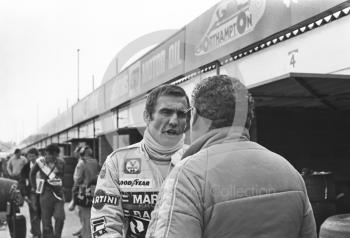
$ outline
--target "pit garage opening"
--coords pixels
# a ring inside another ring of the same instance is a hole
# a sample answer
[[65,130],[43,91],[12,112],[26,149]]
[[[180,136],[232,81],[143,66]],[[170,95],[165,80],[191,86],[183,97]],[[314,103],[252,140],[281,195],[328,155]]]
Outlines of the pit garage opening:
[[304,178],[308,190],[308,194],[313,207],[318,228],[327,217],[335,214],[350,213],[350,88],[350,75],[318,74],[290,73],[255,86],[249,88],[256,101],[256,137],[258,142],[275,152],[283,156],[300,172],[308,171],[310,176]]

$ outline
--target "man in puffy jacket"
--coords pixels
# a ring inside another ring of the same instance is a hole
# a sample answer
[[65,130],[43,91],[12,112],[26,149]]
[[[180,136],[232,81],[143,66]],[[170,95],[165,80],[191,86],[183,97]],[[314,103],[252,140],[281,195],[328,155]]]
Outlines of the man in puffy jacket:
[[249,129],[253,119],[254,111],[253,99],[245,87],[239,80],[223,75],[219,75],[202,80],[195,88],[192,95],[191,137],[192,143],[183,158],[171,172],[164,183],[160,194],[160,198],[152,215],[152,219],[146,237],[159,238],[187,237],[254,238],[264,237],[275,238],[316,238],[316,229],[313,213],[302,177],[287,160],[256,143],[249,141]]
[[152,211],[155,205],[159,188],[175,162],[180,160],[184,150],[184,133],[189,118],[188,116],[189,100],[184,90],[180,87],[172,85],[164,85],[153,90],[147,97],[144,115],[144,119],[147,125],[142,141],[124,148],[118,149],[108,156],[100,172],[93,201],[93,206],[91,212],[91,228],[93,237],[114,238],[124,237],[131,238],[141,238],[145,236]]

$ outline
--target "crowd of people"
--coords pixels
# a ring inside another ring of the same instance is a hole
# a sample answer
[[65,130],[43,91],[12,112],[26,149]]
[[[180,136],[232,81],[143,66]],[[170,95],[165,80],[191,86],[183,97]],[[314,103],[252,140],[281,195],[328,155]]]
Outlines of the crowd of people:
[[[283,237],[316,238],[316,229],[314,215],[307,194],[304,182],[300,174],[285,158],[250,140],[249,131],[254,119],[254,100],[246,88],[238,79],[223,75],[216,75],[202,80],[196,85],[190,99],[182,87],[171,85],[162,85],[151,91],[147,98],[143,117],[147,127],[140,142],[116,150],[107,157],[100,171],[98,161],[93,157],[91,148],[85,146],[78,151],[80,157],[74,173],[73,199],[69,205],[69,210],[79,209],[79,216],[82,226],[74,235],[82,237],[116,238],[121,237],[131,238],[210,237]],[[32,237],[57,238],[61,237],[65,217],[62,184],[64,169],[64,162],[59,156],[59,147],[50,144],[45,150],[45,154],[41,154],[35,149],[28,150],[27,158],[21,156],[20,150],[16,150],[14,156],[6,163],[9,176],[23,184],[22,189],[29,202]],[[191,144],[185,145],[185,134],[190,135]],[[51,217],[55,218],[54,229],[51,223]]]
[[[11,179],[16,180],[21,193],[28,205],[30,221],[31,226],[30,231],[33,238],[38,238],[42,237],[49,238],[57,238],[61,237],[64,225],[65,215],[64,205],[65,201],[63,183],[65,168],[65,162],[60,155],[60,149],[56,144],[51,144],[41,151],[34,148],[29,149],[24,156],[20,149],[16,149],[13,155],[2,161],[2,176]],[[99,171],[98,161],[93,157],[92,149],[87,145],[76,148],[78,160],[74,173],[74,184],[72,190],[72,200],[70,210],[73,211],[75,207],[75,203],[82,197],[87,197],[88,202],[84,203],[78,203],[79,218],[81,223],[81,228],[74,235],[83,238],[87,238],[91,237],[90,226],[90,212],[93,194],[91,188],[95,185]],[[5,227],[5,221],[4,220],[1,227]],[[52,218],[54,218],[54,227],[52,224]]]

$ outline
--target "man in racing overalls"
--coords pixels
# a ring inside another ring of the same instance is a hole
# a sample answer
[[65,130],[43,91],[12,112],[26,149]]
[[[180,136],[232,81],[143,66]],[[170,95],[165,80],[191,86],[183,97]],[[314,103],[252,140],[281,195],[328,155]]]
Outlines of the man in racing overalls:
[[154,208],[160,186],[171,169],[177,161],[179,161],[184,151],[184,135],[189,119],[189,100],[184,90],[180,87],[172,85],[164,85],[155,89],[148,95],[144,113],[144,119],[146,123],[146,128],[143,139],[141,142],[117,150],[108,156],[100,172],[93,201],[93,206],[91,212],[91,229],[93,237],[111,237],[115,238],[120,237],[135,238],[144,237],[151,217],[151,213]]
[[[61,238],[61,235],[65,219],[63,189],[62,183],[64,172],[64,160],[58,157],[60,152],[59,147],[53,144],[46,147],[46,155],[37,159],[30,172],[30,181],[32,186],[32,190],[39,194],[40,194],[40,199],[41,215],[43,230],[42,234],[44,238]],[[55,219],[55,228],[53,229],[51,220],[53,216]],[[36,175],[39,170],[40,179],[36,180]]]

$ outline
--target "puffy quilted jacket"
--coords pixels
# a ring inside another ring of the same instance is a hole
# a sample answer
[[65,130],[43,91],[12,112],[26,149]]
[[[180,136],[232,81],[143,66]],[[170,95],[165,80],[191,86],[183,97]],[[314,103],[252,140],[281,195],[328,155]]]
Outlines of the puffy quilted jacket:
[[204,138],[204,144],[198,152],[182,160],[171,172],[164,183],[160,194],[160,198],[152,215],[152,219],[146,237],[153,238],[164,238],[185,237],[198,238],[202,237],[211,238],[316,238],[315,222],[303,179],[300,175],[286,159],[253,142],[236,138],[220,137],[220,130],[212,132]]

